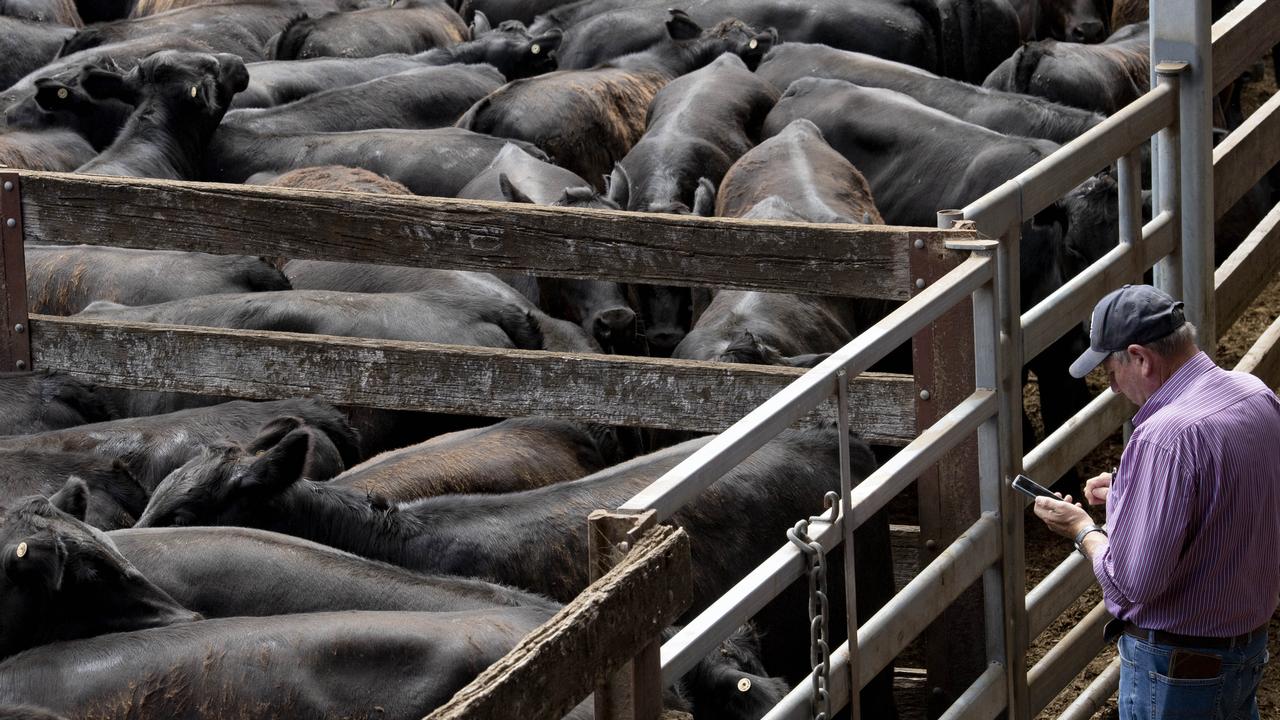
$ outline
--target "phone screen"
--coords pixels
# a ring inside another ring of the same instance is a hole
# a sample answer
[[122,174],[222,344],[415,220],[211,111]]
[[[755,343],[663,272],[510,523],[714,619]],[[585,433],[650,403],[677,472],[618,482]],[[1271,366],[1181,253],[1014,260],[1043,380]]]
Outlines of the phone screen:
[[1013,487],[1031,497],[1043,496],[1057,498],[1057,495],[1047,488],[1040,485],[1024,475],[1018,475],[1012,482]]

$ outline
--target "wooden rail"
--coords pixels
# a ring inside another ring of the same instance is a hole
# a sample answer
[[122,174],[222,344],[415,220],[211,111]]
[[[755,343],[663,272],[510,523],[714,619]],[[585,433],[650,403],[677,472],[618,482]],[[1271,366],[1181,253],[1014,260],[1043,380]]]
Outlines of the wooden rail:
[[1280,94],[1275,94],[1213,149],[1214,203],[1214,217],[1220,218],[1257,183],[1260,178],[1280,161]]
[[1212,29],[1212,60],[1214,93],[1220,91],[1252,66],[1280,40],[1280,4],[1270,0],[1245,0],[1214,23]]

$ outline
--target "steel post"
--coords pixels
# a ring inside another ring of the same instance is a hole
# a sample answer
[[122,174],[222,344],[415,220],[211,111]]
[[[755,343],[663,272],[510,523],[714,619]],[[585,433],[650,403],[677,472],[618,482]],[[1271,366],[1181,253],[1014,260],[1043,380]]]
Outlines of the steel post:
[[[1179,123],[1181,115],[1180,110],[1171,126],[1159,132],[1156,143],[1156,151],[1153,157],[1154,170],[1153,217],[1163,212],[1171,212],[1173,217],[1174,249],[1171,254],[1158,262],[1154,269],[1154,284],[1175,297],[1183,297],[1182,257],[1182,219],[1180,211],[1181,177],[1179,160],[1181,127]],[[1182,73],[1188,68],[1185,62],[1158,63],[1155,67],[1157,84],[1171,86],[1176,90],[1180,89]]]
[[30,344],[24,250],[24,234],[20,176],[16,173],[0,173],[0,301],[0,353],[0,372],[30,370],[32,362]]

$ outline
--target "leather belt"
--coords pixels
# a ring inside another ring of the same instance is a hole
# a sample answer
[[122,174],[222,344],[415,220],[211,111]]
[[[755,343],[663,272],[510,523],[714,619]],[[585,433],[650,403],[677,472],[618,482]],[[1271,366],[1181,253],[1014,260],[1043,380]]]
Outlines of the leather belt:
[[1145,630],[1129,622],[1125,622],[1123,631],[1125,635],[1150,642],[1154,644],[1188,648],[1198,648],[1229,649],[1247,644],[1267,632],[1267,624],[1246,633],[1232,637],[1205,637],[1186,635],[1157,630]]

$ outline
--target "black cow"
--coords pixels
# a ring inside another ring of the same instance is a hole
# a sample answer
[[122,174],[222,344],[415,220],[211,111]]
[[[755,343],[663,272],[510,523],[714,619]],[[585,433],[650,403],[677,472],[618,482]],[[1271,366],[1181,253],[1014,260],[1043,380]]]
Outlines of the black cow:
[[102,246],[28,245],[25,252],[29,308],[31,312],[58,315],[70,315],[79,312],[96,299],[127,305],[148,305],[180,298],[215,294],[286,290],[291,288],[284,274],[260,258],[174,251],[137,250]]
[[[180,516],[189,524],[239,525],[283,532],[424,571],[469,575],[523,587],[566,602],[587,586],[585,516],[594,508],[616,507],[707,442],[699,439],[624,463],[576,481],[518,493],[439,496],[396,507],[369,501],[364,493],[298,479],[305,443],[289,435],[263,455],[235,458],[207,453],[170,475],[155,493],[137,527],[167,526]],[[830,428],[785,432],[710,487],[670,521],[688,531],[692,544],[695,597],[688,617],[706,607],[741,577],[743,572],[776,552],[780,538],[796,519],[818,511],[823,493],[838,488],[838,433]],[[765,633],[765,655],[771,670],[799,677],[808,672],[807,594],[797,585],[756,616]],[[893,592],[886,520],[882,514],[857,530],[859,617],[869,617]],[[864,478],[875,465],[869,449],[856,439],[851,445],[854,478]],[[892,709],[889,674],[883,673],[862,700]],[[832,613],[833,635],[843,637],[841,613]],[[841,607],[839,583],[832,587],[832,607]],[[740,532],[743,522],[751,524],[752,532]]]
[[1018,15],[1007,0],[936,0],[941,14],[942,39],[941,44],[941,67],[945,76],[971,83],[979,83],[1020,45],[1021,33]]
[[386,55],[369,58],[317,58],[299,61],[264,61],[249,64],[250,82],[248,88],[233,99],[232,108],[268,107],[293,101],[319,91],[356,84],[394,73],[426,66],[485,64],[492,65],[508,80],[528,77],[555,70],[557,66],[554,52],[561,41],[561,31],[553,30],[534,37],[519,23],[505,23],[493,30],[480,14],[471,28],[472,40],[410,56]]
[[96,156],[96,150],[79,134],[69,130],[52,129],[48,130],[0,130],[0,168],[22,169],[58,172],[71,172]]
[[207,146],[233,96],[247,85],[248,77],[243,61],[232,55],[187,54],[164,50],[145,59],[125,74],[92,67],[81,79],[81,85],[89,95],[98,98],[115,98],[135,105],[136,109],[112,145],[98,157],[78,169],[80,173],[189,180],[198,179]]
[[1044,97],[1052,101],[1111,115],[1150,89],[1150,43],[1148,22],[1126,26],[1109,37],[1102,44],[1092,45],[1045,40],[1027,43],[992,72],[983,83],[984,87]]
[[64,374],[44,371],[30,372],[0,373],[0,436],[26,434],[64,428],[112,419],[115,415],[109,403],[95,386]]
[[471,38],[468,27],[454,10],[439,0],[406,0],[387,7],[376,7],[341,13],[335,12],[316,18],[301,15],[290,22],[273,46],[272,58],[279,60],[291,60],[321,57],[370,57],[387,53],[411,54],[459,43]]
[[774,32],[757,32],[737,21],[728,21],[707,32],[680,11],[673,11],[666,25],[666,39],[651,48],[590,70],[563,71],[512,82],[476,104],[457,124],[461,127],[497,136],[525,139],[546,151],[552,161],[595,183],[634,146],[643,134],[645,110],[658,90],[677,77],[707,64],[725,52],[733,52],[747,59],[752,68],[774,42]]
[[[249,178],[246,182],[252,184],[259,184],[276,187],[371,193],[411,195],[412,193],[403,185],[363,169],[338,166],[318,166],[302,168],[281,174],[269,173],[262,173]],[[287,263],[288,259],[276,259],[277,265],[282,266]]]
[[[29,497],[13,503],[0,518],[0,551],[4,572],[0,576],[0,605],[4,622],[0,632],[0,657],[7,657],[34,646],[108,633],[145,629],[198,620],[200,616],[184,608],[127,564],[118,552],[102,541],[102,533],[81,523],[89,497],[85,483],[73,479],[51,498]],[[0,687],[12,687],[4,671],[0,668]],[[1,703],[24,702],[8,696]],[[48,703],[36,701],[37,705],[51,707]]]
[[[754,720],[763,717],[786,697],[790,689],[782,679],[769,677],[761,661],[761,639],[755,628],[749,625],[740,628],[711,654],[718,662],[702,661],[676,682],[676,692],[686,700],[694,717],[700,720]],[[721,690],[726,687],[731,688],[728,692]]]
[[1010,0],[1018,16],[1023,40],[1039,40],[1050,39],[1080,43],[1095,43],[1103,41],[1111,31],[1112,8],[1114,0]]
[[802,76],[844,80],[862,86],[887,88],[910,96],[922,103],[967,121],[1004,134],[1047,139],[1060,143],[1068,142],[1102,121],[1104,116],[1071,106],[1057,104],[1040,97],[983,88],[964,82],[938,76],[921,69],[859,53],[838,50],[821,45],[786,43],[772,49],[761,63],[756,72],[771,82],[781,92]]
[[[500,278],[529,298],[550,315],[580,324],[606,351],[627,354],[642,354],[636,336],[636,316],[618,283],[607,281],[497,274]],[[513,143],[504,147],[487,167],[458,193],[460,198],[528,203],[566,207],[620,209],[615,203],[593,190],[584,179],[569,171],[536,158]]]
[[289,134],[316,132],[334,132],[389,128],[419,129],[449,127],[476,102],[507,82],[501,74],[488,65],[450,65],[441,67],[419,67],[352,85],[317,92],[290,103],[269,108],[236,110],[228,113],[223,122],[225,126],[250,128],[254,133]]
[[75,32],[73,28],[54,24],[38,22],[0,15],[0,59],[0,88],[6,88],[54,59],[57,55],[62,43]]
[[[830,0],[779,3],[772,0],[693,0],[679,6],[697,23],[708,27],[732,18],[757,28],[775,28],[781,41],[812,42],[861,51],[941,72],[941,15],[934,0],[861,0],[857,2]],[[561,68],[587,68],[629,53],[641,51],[664,40],[659,23],[669,3],[650,0],[636,6],[626,5],[578,19],[573,24],[560,25],[566,32],[560,55]],[[557,14],[552,12],[534,24],[537,29],[548,25]]]
[[[30,435],[0,438],[0,450],[25,450],[86,452],[123,462],[137,482],[147,491],[154,489],[170,472],[213,444],[229,441],[248,445],[259,435],[263,425],[282,416],[300,418],[306,426],[320,430],[338,450],[346,467],[359,463],[358,439],[341,413],[326,404],[311,400],[284,400],[258,403],[238,401],[161,415],[114,420]],[[301,432],[308,440],[308,449],[312,446],[309,433]]]
[[121,461],[87,453],[56,450],[16,450],[0,449],[0,508],[8,508],[17,500],[33,495],[53,495],[72,477],[78,478],[88,489],[88,507],[84,519],[89,525],[104,530],[113,530],[132,526],[147,504],[148,494],[137,482]]
[[75,3],[70,0],[6,0],[0,7],[0,16],[16,18],[33,22],[77,28],[84,24],[77,10]]

